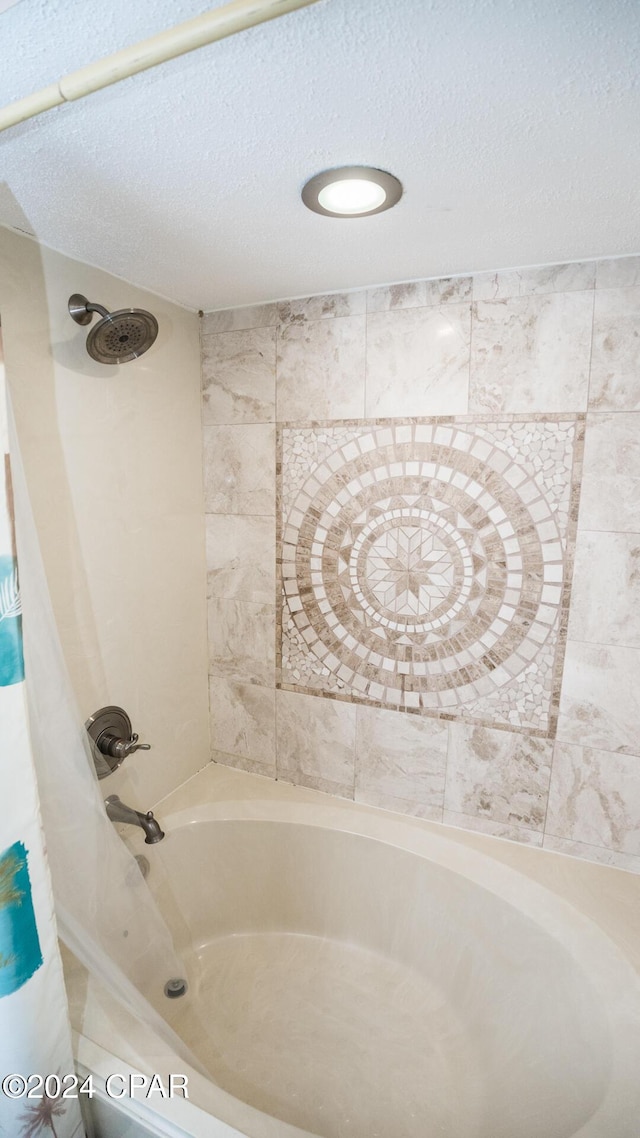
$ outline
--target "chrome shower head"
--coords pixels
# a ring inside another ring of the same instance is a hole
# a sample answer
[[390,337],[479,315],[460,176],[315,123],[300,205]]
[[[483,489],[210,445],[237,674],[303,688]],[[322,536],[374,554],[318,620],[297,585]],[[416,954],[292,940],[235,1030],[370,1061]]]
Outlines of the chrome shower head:
[[98,313],[102,318],[89,332],[86,345],[89,355],[98,362],[115,365],[128,362],[139,357],[151,347],[158,335],[158,324],[154,316],[146,310],[132,308],[110,312],[101,305],[90,303],[82,294],[74,294],[69,298],[68,306],[71,317],[80,325],[90,324],[93,313]]

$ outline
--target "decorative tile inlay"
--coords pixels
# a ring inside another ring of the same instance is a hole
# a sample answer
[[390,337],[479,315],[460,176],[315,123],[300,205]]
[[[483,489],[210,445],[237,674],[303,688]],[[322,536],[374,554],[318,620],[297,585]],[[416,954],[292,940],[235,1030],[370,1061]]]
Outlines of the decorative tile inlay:
[[283,426],[279,431],[278,546],[281,586],[278,683],[282,688],[403,710],[550,735],[555,730],[577,501],[575,484],[585,428],[581,416],[502,416],[498,420],[486,416]]

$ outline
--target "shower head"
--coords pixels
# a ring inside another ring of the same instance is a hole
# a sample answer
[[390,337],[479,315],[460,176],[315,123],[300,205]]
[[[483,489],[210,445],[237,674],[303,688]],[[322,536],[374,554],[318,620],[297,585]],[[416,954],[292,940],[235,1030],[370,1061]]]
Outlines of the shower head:
[[139,357],[151,347],[158,335],[158,324],[154,316],[146,310],[131,308],[110,312],[101,305],[90,303],[82,294],[74,294],[69,298],[68,306],[71,317],[80,325],[86,325],[91,322],[93,314],[97,313],[103,318],[91,328],[87,338],[87,351],[92,358],[101,363],[114,365],[128,362]]

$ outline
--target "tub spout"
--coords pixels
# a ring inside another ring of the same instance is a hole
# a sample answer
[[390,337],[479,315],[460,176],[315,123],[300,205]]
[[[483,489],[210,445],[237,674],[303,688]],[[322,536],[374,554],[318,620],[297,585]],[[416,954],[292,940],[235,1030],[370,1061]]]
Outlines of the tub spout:
[[111,821],[115,823],[122,823],[140,826],[145,831],[145,844],[154,844],[162,840],[165,835],[151,810],[144,814],[124,804],[115,793],[105,799],[106,812]]

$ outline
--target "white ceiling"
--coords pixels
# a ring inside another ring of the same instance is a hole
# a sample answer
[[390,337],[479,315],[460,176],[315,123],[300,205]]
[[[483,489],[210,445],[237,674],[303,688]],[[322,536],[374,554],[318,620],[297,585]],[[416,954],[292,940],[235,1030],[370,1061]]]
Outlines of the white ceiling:
[[[34,232],[42,242],[194,308],[209,309],[403,279],[640,252],[638,189],[640,185],[640,3],[636,0],[322,0],[314,5],[162,66],[0,134],[0,222]],[[0,15],[0,104],[25,95],[98,58],[217,5],[200,0],[23,0]],[[359,163],[387,168],[402,180],[406,193],[397,208],[371,218],[331,219],[307,211],[298,196],[305,179],[326,167]]]

